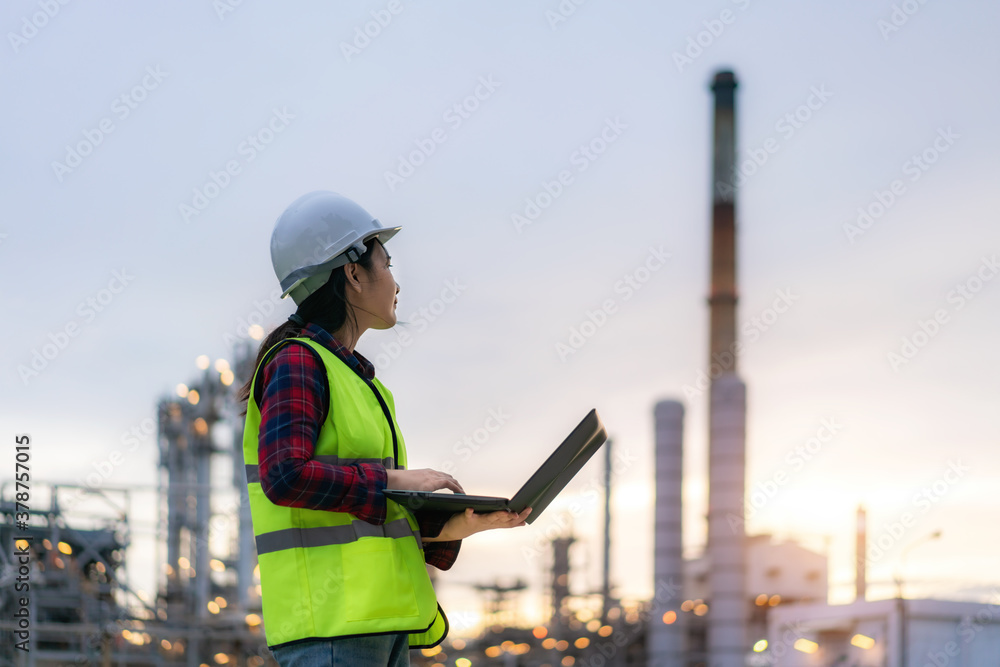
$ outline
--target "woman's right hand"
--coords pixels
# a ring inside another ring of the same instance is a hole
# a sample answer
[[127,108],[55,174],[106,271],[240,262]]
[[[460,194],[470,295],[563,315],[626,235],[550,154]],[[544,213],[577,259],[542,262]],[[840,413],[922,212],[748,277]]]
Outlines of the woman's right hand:
[[458,493],[465,493],[455,478],[446,473],[427,468],[414,470],[392,469],[387,469],[387,488],[394,489],[432,492],[446,488]]

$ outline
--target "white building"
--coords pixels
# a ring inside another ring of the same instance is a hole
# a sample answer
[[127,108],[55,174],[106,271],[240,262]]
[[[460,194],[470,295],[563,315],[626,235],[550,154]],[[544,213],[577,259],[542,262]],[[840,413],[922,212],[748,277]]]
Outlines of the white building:
[[932,600],[908,600],[891,599],[834,606],[822,604],[784,604],[769,611],[767,647],[750,658],[750,664],[786,667],[1000,667],[1000,598],[993,604]]

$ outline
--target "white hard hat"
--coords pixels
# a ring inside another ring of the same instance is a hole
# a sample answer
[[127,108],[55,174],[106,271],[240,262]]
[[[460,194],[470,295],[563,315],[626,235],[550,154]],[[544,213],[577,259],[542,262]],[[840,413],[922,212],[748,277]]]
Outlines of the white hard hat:
[[326,191],[314,191],[299,197],[282,214],[277,220],[272,234],[270,250],[273,267],[282,289],[282,299],[290,294],[297,305],[325,283],[334,268],[356,261],[366,252],[365,242],[376,235],[383,244],[399,231],[401,227],[383,227],[379,221],[355,202],[337,193]]

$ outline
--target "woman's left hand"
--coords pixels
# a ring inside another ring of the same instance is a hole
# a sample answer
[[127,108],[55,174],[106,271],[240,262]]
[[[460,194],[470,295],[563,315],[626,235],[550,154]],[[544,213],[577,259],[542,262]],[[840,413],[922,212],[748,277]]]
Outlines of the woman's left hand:
[[479,532],[492,529],[517,527],[526,525],[525,519],[531,513],[531,508],[527,507],[520,514],[510,511],[503,510],[481,514],[476,514],[472,508],[466,508],[464,512],[452,516],[445,525],[437,539],[441,541],[459,540]]

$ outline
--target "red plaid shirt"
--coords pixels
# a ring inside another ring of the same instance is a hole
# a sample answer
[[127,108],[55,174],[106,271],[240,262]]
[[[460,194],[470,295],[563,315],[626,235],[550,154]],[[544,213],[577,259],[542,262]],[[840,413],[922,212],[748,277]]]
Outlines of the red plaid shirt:
[[[348,512],[360,519],[376,525],[384,524],[388,501],[382,492],[387,486],[386,468],[380,464],[357,463],[348,465],[331,465],[313,459],[315,445],[329,406],[326,369],[314,351],[303,345],[293,343],[282,347],[263,368],[258,451],[260,484],[265,495],[274,504],[311,509]],[[374,366],[359,352],[352,353],[320,326],[310,322],[300,335],[318,342],[342,360],[363,378],[369,380],[374,377]],[[424,543],[425,562],[443,570],[449,569],[456,560],[462,540]],[[417,510],[415,514],[422,537],[437,537],[449,516]]]

